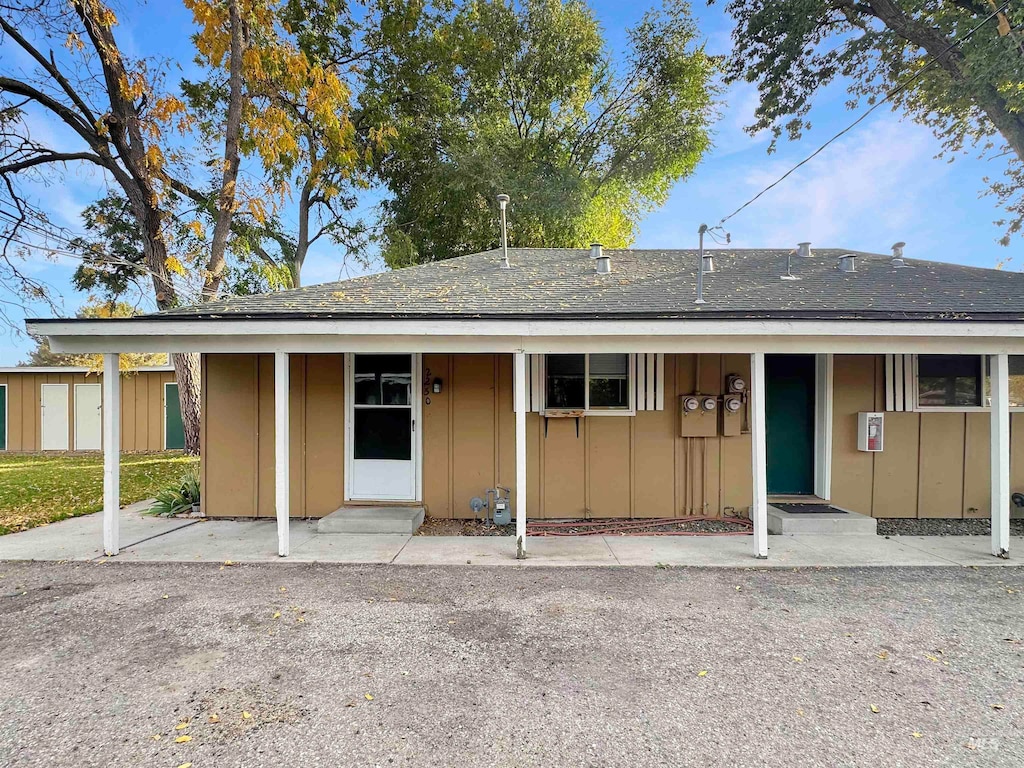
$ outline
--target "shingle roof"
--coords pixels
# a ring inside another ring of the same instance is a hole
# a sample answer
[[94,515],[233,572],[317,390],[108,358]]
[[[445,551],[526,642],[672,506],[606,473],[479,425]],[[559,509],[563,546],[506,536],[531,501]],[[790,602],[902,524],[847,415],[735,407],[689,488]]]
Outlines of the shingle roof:
[[[714,257],[716,272],[705,275],[705,305],[695,304],[696,250],[604,250],[614,265],[612,274],[597,274],[587,249],[509,249],[511,269],[501,269],[500,251],[490,251],[404,269],[258,296],[239,296],[161,313],[150,318],[432,318],[455,317],[490,318],[677,318],[681,317],[778,318],[862,318],[993,319],[1024,318],[1024,274],[945,263],[907,259],[908,268],[894,268],[889,255],[814,248],[812,259],[792,255],[792,271],[800,280],[783,280],[790,249],[717,249],[705,251]],[[856,254],[856,273],[843,272],[837,266],[840,255]]]

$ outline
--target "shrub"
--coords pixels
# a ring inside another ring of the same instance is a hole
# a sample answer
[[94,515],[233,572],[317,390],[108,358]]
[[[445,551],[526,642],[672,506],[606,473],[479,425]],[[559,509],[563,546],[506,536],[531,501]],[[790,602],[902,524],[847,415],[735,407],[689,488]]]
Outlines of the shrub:
[[192,466],[177,482],[162,489],[155,494],[155,502],[148,510],[150,514],[159,515],[174,515],[190,511],[193,505],[200,503],[200,483],[198,467]]

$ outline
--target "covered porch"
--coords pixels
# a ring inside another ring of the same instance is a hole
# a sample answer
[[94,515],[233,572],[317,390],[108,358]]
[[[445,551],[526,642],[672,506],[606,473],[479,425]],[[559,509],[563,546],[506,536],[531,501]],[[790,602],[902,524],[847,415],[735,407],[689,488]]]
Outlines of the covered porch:
[[[536,554],[525,524],[540,502],[516,489],[529,489],[539,468],[528,453],[529,429],[579,429],[580,422],[610,424],[613,420],[586,413],[539,414],[536,405],[538,355],[627,355],[634,361],[642,355],[645,378],[667,356],[728,355],[732,361],[743,359],[746,378],[743,399],[746,435],[732,445],[746,449],[745,480],[729,487],[741,489],[755,535],[742,540],[751,558],[768,558],[769,467],[766,360],[778,355],[877,355],[981,354],[988,361],[990,392],[987,488],[992,531],[989,551],[999,557],[1008,556],[1011,501],[1009,355],[1024,353],[1016,324],[960,322],[943,324],[941,337],[932,322],[761,321],[713,320],[588,322],[576,321],[486,321],[232,320],[180,322],[171,334],[166,320],[152,319],[115,328],[113,323],[44,323],[36,330],[50,336],[55,348],[62,351],[103,351],[108,372],[117,370],[119,352],[159,350],[202,352],[207,355],[265,355],[272,378],[273,462],[273,511],[277,525],[277,555],[288,556],[292,550],[289,521],[296,516],[294,454],[288,442],[297,403],[291,395],[294,357],[310,355],[411,355],[420,367],[412,369],[411,428],[421,441],[423,432],[422,397],[433,395],[434,377],[423,377],[422,359],[429,355],[499,355],[510,364],[509,419],[494,428],[510,446],[507,455],[516,532],[514,553],[519,559]],[[118,450],[105,452],[104,550],[112,555],[119,551],[117,504]],[[104,376],[104,446],[117,446],[118,376]],[[833,465],[831,460],[814,466],[814,492],[827,500]],[[815,455],[831,453],[831,429],[814,428]],[[680,391],[674,390],[662,407],[674,425],[681,419]],[[411,502],[423,502],[424,468],[413,468]],[[823,424],[832,424],[830,396],[815,402]],[[317,420],[319,412],[304,403],[301,418]],[[821,370],[820,386],[830,388],[828,368]],[[629,380],[632,387],[639,388],[639,368]],[[651,390],[652,410],[657,408],[658,391]],[[723,403],[724,388],[711,392]],[[635,388],[630,402],[637,407]]]

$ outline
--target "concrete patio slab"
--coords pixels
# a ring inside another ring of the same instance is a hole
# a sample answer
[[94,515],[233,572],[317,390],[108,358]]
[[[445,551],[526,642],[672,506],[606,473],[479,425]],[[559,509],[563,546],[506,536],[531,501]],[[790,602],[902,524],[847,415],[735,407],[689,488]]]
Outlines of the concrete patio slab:
[[[755,560],[751,536],[628,536],[530,537],[527,560],[516,560],[515,537],[413,536],[406,534],[318,534],[316,520],[291,520],[289,558],[278,557],[276,520],[267,519],[245,521],[168,519],[140,515],[148,502],[121,509],[121,552],[117,561],[176,562],[319,562],[431,565],[582,566],[684,566],[738,568],[785,568],[883,566],[1012,566],[1024,563],[1024,537],[1011,538],[1011,560],[992,557],[988,536],[910,537],[802,535],[770,535],[768,558]],[[88,560],[101,558],[101,516],[96,513],[0,538],[0,560]]]
[[991,550],[992,544],[990,536],[952,536],[948,537],[936,536],[898,536],[890,539],[909,549],[915,549],[960,565],[969,566],[996,566],[1012,562],[1014,558],[1019,560],[1024,557],[1024,537],[1011,537],[1011,560],[1003,560],[993,556]]
[[801,534],[790,536],[769,536],[769,560],[773,560],[772,553],[772,543],[781,539],[797,545],[785,559],[786,564],[796,567],[825,566],[845,567],[866,566],[948,566],[957,564],[936,554],[905,546],[896,540],[874,535],[850,535],[838,536]]
[[515,539],[510,536],[478,537],[459,537],[424,536],[412,538],[394,560],[396,564],[414,565],[464,564],[549,565],[593,566],[618,564],[603,537],[534,537],[529,540],[529,557],[525,560],[517,560]]
[[[707,566],[733,564],[749,567],[768,562],[756,560],[753,556],[753,538],[749,536],[605,536],[605,542],[620,565],[636,565]],[[772,559],[785,555],[796,546],[785,537],[769,537],[770,555]],[[530,540],[531,555],[535,540]]]
[[[181,562],[214,562],[226,560],[241,561],[271,561],[280,559],[277,553],[277,533],[276,522],[272,519],[248,521],[207,520],[170,536],[162,536],[133,547],[123,549],[119,557],[126,560]],[[290,524],[291,547],[298,547],[316,535],[315,521],[295,520]]]
[[[82,516],[34,528],[26,531],[0,536],[0,560],[90,560],[103,556],[102,545],[102,516],[97,513]],[[193,526],[199,521],[187,519],[164,518],[140,514],[151,506],[153,500],[145,500],[121,508],[119,517],[120,537],[123,548],[154,537]]]
[[301,544],[292,543],[290,556],[286,560],[308,562],[330,562],[367,564],[392,562],[412,538],[409,534],[332,534],[328,535],[314,535]]

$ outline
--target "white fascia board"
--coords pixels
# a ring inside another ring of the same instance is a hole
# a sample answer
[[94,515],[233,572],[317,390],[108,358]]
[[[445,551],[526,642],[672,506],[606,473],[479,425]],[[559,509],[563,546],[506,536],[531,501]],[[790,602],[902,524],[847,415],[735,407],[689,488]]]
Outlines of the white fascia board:
[[547,337],[551,336],[600,337],[645,336],[748,336],[929,337],[938,335],[959,338],[986,337],[1024,338],[1024,322],[978,321],[798,320],[726,320],[708,319],[662,320],[543,320],[521,319],[497,320],[455,319],[425,320],[309,320],[239,320],[225,319],[173,322],[165,320],[120,322],[110,321],[27,322],[28,333],[52,337],[108,337],[125,338],[139,336],[172,338],[189,337],[262,336],[404,336],[409,337],[496,336]]
[[1001,354],[1024,355],[1024,337],[981,336],[969,337],[938,335],[936,328],[931,335],[919,336],[734,335],[616,336],[500,336],[318,335],[179,336],[51,336],[50,343],[53,351],[75,353],[142,352],[267,353],[276,351],[294,353],[388,352],[453,353],[507,353],[523,351],[529,354],[605,352],[638,353],[749,353],[753,350],[769,353],[904,354]]
[[[77,374],[81,373],[88,374],[102,375],[102,370],[80,366],[10,366],[8,367],[0,367],[0,374]],[[143,366],[126,371],[126,373],[169,372],[174,372],[173,366]]]

